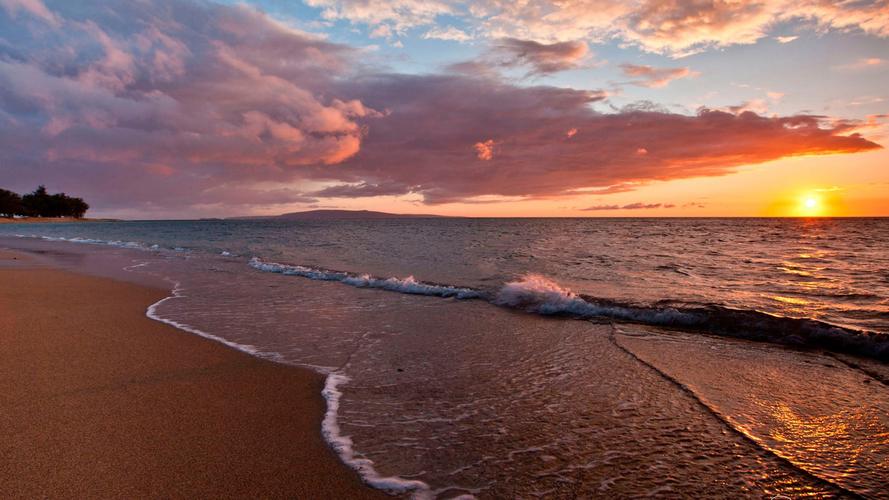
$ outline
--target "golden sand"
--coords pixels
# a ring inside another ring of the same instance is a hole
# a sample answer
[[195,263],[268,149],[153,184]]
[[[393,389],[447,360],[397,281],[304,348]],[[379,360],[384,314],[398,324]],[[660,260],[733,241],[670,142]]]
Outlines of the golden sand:
[[165,498],[228,497],[353,498],[387,496],[362,484],[355,473],[343,465],[319,434],[325,404],[320,395],[324,377],[311,371],[265,361],[151,320],[145,316],[146,307],[168,294],[164,291],[37,266],[24,255],[0,251],[0,490],[5,498],[29,497],[106,498],[161,497]]

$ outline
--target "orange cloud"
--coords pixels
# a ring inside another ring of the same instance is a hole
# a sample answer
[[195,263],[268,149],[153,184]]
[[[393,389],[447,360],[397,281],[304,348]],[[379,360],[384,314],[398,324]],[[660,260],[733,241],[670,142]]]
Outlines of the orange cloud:
[[493,159],[495,142],[491,139],[481,142],[475,143],[474,148],[477,153],[477,158],[484,161],[488,161]]
[[[544,43],[584,40],[600,43],[616,38],[647,51],[682,56],[710,48],[753,43],[767,36],[771,27],[784,22],[803,23],[819,31],[859,29],[868,34],[883,37],[889,36],[889,11],[884,0],[866,0],[842,2],[831,0],[761,0],[756,2],[734,1],[634,0],[619,2],[608,0],[531,0],[522,2],[442,0],[431,2],[418,2],[414,0],[378,0],[370,6],[366,0],[308,0],[307,4],[323,8],[323,16],[329,19],[344,19],[369,26],[388,25],[400,31],[413,27],[434,25],[443,16],[459,18],[481,35],[491,38],[512,37]],[[780,43],[793,41],[797,36],[777,36]]]
[[694,77],[700,74],[692,71],[687,67],[675,68],[657,68],[652,66],[644,65],[622,64],[620,66],[626,76],[636,79],[629,83],[641,86],[653,88],[659,88],[667,86],[671,81],[688,77]]

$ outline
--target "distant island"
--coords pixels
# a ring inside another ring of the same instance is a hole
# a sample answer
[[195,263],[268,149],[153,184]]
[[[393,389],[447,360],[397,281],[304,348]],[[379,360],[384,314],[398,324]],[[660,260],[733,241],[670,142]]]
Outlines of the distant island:
[[274,216],[254,216],[234,217],[229,219],[242,220],[354,220],[359,219],[363,220],[376,219],[409,218],[442,218],[447,216],[424,214],[398,214],[365,210],[328,210],[323,209],[307,211],[287,213]]

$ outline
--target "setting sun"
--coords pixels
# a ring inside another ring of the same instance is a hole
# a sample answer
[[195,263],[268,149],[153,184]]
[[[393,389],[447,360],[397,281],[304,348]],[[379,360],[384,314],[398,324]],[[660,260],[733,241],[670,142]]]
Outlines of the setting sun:
[[815,217],[827,215],[827,208],[825,201],[819,194],[811,193],[806,193],[801,198],[800,206],[798,207],[796,215],[806,217]]

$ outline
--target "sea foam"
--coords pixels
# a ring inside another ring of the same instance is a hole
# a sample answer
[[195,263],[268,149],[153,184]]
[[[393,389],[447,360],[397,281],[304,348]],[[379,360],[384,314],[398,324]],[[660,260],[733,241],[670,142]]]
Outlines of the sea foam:
[[701,319],[695,315],[672,308],[641,308],[611,304],[600,304],[586,299],[550,279],[537,274],[527,274],[519,280],[507,283],[502,287],[493,302],[498,305],[522,309],[531,312],[547,315],[565,314],[587,318],[594,317],[604,317],[663,325],[681,324],[687,326],[697,324]]
[[146,311],[146,316],[151,319],[174,327],[187,332],[218,342],[235,349],[258,357],[280,361],[282,357],[277,353],[263,351],[252,345],[239,343],[211,334],[189,325],[170,319],[164,317],[158,314],[158,308],[166,302],[184,297],[183,290],[179,282],[173,282],[174,284],[171,295],[160,300],[150,305]]
[[336,281],[359,288],[376,288],[400,293],[462,299],[481,298],[481,292],[468,288],[427,283],[416,280],[412,275],[405,278],[380,278],[365,274],[357,275],[344,272],[319,269],[296,265],[282,264],[271,262],[265,262],[254,256],[249,262],[250,266],[260,271],[299,276],[315,280],[328,281]]
[[339,389],[340,386],[349,382],[349,377],[340,373],[329,373],[322,394],[327,404],[327,409],[322,424],[322,433],[325,439],[338,454],[342,461],[357,471],[366,483],[376,488],[397,494],[410,493],[413,498],[420,500],[431,499],[433,495],[428,484],[422,481],[405,479],[400,477],[380,475],[373,467],[373,462],[369,459],[356,456],[351,438],[342,434],[338,421],[338,415],[342,393]]
[[518,280],[506,283],[492,301],[495,304],[545,315],[565,315],[582,318],[605,318],[658,326],[668,326],[699,330],[710,334],[803,347],[826,349],[832,351],[865,356],[889,362],[889,335],[848,329],[813,319],[785,317],[755,310],[737,309],[716,305],[688,305],[680,307],[628,305],[579,295],[547,278],[536,274],[528,274]]

